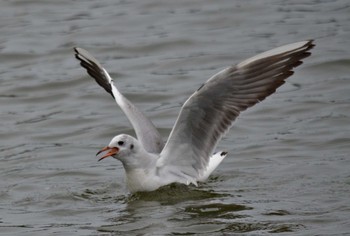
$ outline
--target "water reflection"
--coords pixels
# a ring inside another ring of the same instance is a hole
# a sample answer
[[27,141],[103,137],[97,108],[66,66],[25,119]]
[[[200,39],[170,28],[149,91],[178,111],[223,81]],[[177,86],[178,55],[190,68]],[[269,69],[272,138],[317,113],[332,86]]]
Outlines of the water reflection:
[[[252,207],[240,204],[230,203],[226,201],[232,201],[233,195],[218,193],[206,188],[206,186],[199,187],[187,186],[180,184],[172,184],[151,192],[138,193],[128,196],[125,200],[125,209],[121,212],[116,212],[117,216],[108,220],[113,224],[104,225],[98,228],[99,232],[129,233],[134,232],[135,234],[142,233],[151,232],[156,229],[158,233],[161,232],[165,234],[172,233],[197,233],[202,230],[205,233],[216,232],[224,230],[226,226],[225,221],[248,217],[245,211],[251,210]],[[116,199],[121,200],[120,196]],[[163,231],[158,230],[163,229]]]
[[129,201],[130,205],[138,200],[147,201],[154,201],[158,202],[163,205],[166,204],[173,205],[178,203],[196,200],[208,199],[228,196],[228,194],[217,193],[212,190],[205,189],[192,186],[188,186],[181,184],[174,183],[169,185],[162,187],[155,191],[138,193],[131,195]]
[[121,209],[114,212],[115,216],[110,218],[107,223],[97,228],[98,232],[136,235],[141,234],[151,234],[156,231],[159,234],[199,234],[222,233],[226,234],[254,232],[261,231],[272,233],[294,232],[304,227],[302,224],[281,222],[278,218],[290,214],[288,211],[280,210],[271,211],[263,214],[268,217],[260,222],[252,219],[254,219],[254,204],[242,204],[240,200],[240,196],[236,196],[239,204],[234,202],[235,196],[230,194],[225,194],[216,192],[210,189],[206,185],[198,187],[188,186],[180,184],[172,184],[151,192],[146,192],[119,196],[110,198],[106,198],[106,193],[95,191],[92,195],[102,195],[104,200],[109,202],[114,201],[124,205]]

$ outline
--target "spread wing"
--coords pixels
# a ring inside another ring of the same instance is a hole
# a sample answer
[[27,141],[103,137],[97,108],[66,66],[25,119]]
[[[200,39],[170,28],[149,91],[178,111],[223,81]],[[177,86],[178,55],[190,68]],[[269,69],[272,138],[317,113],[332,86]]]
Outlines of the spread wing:
[[268,96],[275,92],[277,88],[283,84],[287,78],[293,74],[293,69],[301,64],[303,59],[312,54],[308,51],[314,46],[312,40],[294,43],[270,50],[248,59],[236,65],[223,70],[212,77],[205,83],[185,102],[157,163],[158,170],[167,169],[173,173],[177,171],[177,175],[184,175],[192,179],[196,179],[207,167],[209,160],[218,142],[229,129],[234,121],[241,112],[263,100]]
[[113,80],[108,73],[94,57],[87,51],[81,48],[74,48],[76,58],[81,62],[81,66],[85,68],[88,74],[95,79],[95,81],[109,93],[110,93],[120,107],[128,118],[132,125],[134,129],[138,139],[142,144],[146,151],[153,153],[160,153],[164,145],[164,143],[158,131],[151,121],[135,106],[126,98],[120,93],[115,84]]

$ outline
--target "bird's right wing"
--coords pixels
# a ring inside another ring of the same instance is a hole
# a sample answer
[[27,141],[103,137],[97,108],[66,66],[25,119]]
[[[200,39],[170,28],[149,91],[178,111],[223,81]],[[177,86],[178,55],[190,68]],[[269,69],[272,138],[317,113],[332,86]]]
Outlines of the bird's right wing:
[[134,129],[138,139],[142,144],[146,151],[153,153],[160,153],[163,148],[164,144],[161,136],[156,128],[150,120],[135,106],[126,98],[121,94],[115,85],[113,80],[108,73],[94,57],[87,51],[81,48],[74,48],[75,53],[75,57],[81,62],[81,66],[85,68],[88,74],[95,79],[95,81],[109,93],[110,93],[120,107],[128,118],[132,125]]

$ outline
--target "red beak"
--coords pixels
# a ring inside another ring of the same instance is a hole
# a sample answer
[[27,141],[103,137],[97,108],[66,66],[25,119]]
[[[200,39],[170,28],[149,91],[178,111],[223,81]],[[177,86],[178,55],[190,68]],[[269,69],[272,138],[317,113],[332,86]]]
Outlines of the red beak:
[[99,151],[98,152],[96,155],[96,156],[100,154],[100,153],[108,150],[110,152],[108,152],[97,161],[101,161],[101,160],[106,158],[110,156],[112,156],[118,153],[119,152],[119,148],[115,147],[113,147],[111,148],[107,146],[105,147]]

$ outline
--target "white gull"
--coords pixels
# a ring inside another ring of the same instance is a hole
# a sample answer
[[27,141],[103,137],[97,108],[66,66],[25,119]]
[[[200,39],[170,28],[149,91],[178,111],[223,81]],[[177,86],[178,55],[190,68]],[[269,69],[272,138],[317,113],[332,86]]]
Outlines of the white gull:
[[303,64],[301,60],[312,54],[308,51],[314,47],[313,40],[307,40],[279,47],[254,56],[238,64],[227,68],[214,75],[189,97],[182,107],[175,124],[165,144],[161,136],[154,125],[141,111],[119,92],[113,80],[108,73],[90,53],[81,48],[74,48],[76,58],[80,60],[81,64],[100,86],[110,93],[131,122],[138,139],[126,134],[121,134],[114,137],[108,145],[97,153],[106,152],[99,160],[111,156],[121,161],[125,169],[127,184],[130,192],[149,191],[155,190],[162,186],[175,182],[188,185],[192,184],[197,185],[197,181],[205,181],[226,156],[227,152],[222,151],[214,153],[217,144],[225,133],[229,130],[233,122],[241,112],[261,101],[276,91],[293,72],[293,68]]

